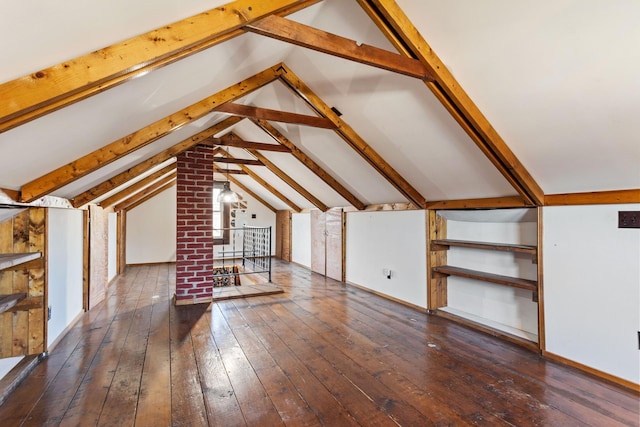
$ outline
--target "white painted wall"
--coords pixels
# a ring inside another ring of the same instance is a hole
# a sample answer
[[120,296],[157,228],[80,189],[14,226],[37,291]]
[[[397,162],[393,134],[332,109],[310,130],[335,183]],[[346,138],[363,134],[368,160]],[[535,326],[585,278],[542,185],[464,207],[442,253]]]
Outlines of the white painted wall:
[[638,332],[640,328],[640,229],[617,229],[618,210],[640,210],[640,204],[614,205],[547,207],[543,209],[544,286],[546,337],[546,350],[552,353],[630,381],[640,384],[640,352],[638,348]]
[[311,269],[311,217],[310,213],[293,213],[292,216],[291,257],[291,261]]
[[110,281],[116,276],[117,272],[117,214],[112,212],[108,214],[108,281]]
[[[525,336],[535,340],[538,333],[538,304],[532,301],[532,292],[491,283],[452,276],[447,279],[448,287],[448,307],[485,319],[493,326],[497,326],[493,322],[531,334]],[[472,241],[537,245],[537,226],[535,209],[512,209],[484,211],[441,212],[447,219],[447,238]],[[533,264],[531,255],[468,248],[450,247],[447,256],[447,264],[454,266],[509,276],[535,280],[537,276],[537,264]],[[517,331],[502,328],[511,332]]]
[[[421,307],[427,308],[426,271],[426,211],[408,211],[352,212],[347,213],[346,239],[346,281],[412,304]],[[390,280],[383,273],[384,268],[392,271]]]
[[48,280],[48,304],[51,308],[51,318],[48,323],[48,345],[54,342],[66,328],[83,310],[83,215],[81,210],[63,209],[53,209],[48,210]]
[[127,213],[126,228],[126,264],[135,264],[172,262],[176,261],[176,187],[174,186],[133,209]]

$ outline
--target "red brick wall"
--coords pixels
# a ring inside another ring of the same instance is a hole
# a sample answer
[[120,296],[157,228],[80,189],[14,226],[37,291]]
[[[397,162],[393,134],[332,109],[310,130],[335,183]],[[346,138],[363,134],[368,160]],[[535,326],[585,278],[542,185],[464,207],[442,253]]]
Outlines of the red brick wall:
[[209,147],[203,147],[197,146],[177,156],[177,243],[176,276],[176,298],[180,300],[211,297],[213,282],[213,268],[212,193],[214,184],[213,165],[213,149]]

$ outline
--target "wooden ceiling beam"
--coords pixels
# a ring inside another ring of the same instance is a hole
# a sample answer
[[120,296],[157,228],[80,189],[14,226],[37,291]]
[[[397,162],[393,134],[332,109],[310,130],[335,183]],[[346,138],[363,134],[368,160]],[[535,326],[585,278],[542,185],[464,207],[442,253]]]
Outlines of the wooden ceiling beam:
[[246,175],[248,174],[244,171],[239,169],[225,169],[218,167],[214,167],[214,171],[217,173],[233,175]]
[[171,188],[177,184],[177,178],[161,183],[159,182],[115,206],[113,211],[117,212],[124,210],[129,211],[144,203],[150,199]]
[[594,192],[551,194],[545,195],[545,206],[585,205],[600,204],[625,204],[640,203],[640,189],[628,189],[626,190],[618,190]]
[[230,182],[235,183],[233,184],[239,187],[239,188],[269,209],[274,212],[277,212],[277,209],[267,202],[262,198],[250,189],[243,184],[238,180],[231,176],[228,177]]
[[[247,172],[247,175],[250,177],[272,194],[278,198],[283,202],[292,208],[295,212],[300,212],[302,209],[289,199],[283,194],[261,177],[246,166],[241,164],[240,167],[243,171]],[[233,159],[233,156],[227,152],[220,150],[219,153],[229,159]],[[217,162],[220,158],[215,158]]]
[[250,119],[275,140],[287,147],[293,156],[346,200],[346,201],[359,210],[365,209],[366,205],[362,202],[334,178],[323,169],[280,132],[275,127],[265,120]]
[[329,207],[312,194],[286,173],[279,168],[261,153],[257,150],[251,149],[246,150],[263,164],[273,173],[285,182],[307,200],[323,212],[327,211]]
[[451,200],[434,201],[430,201],[426,204],[428,209],[438,209],[442,210],[449,209],[468,209],[491,208],[508,208],[531,207],[521,196],[506,196],[505,197],[485,198]]
[[175,183],[177,179],[177,172],[174,172],[150,185],[141,191],[132,195],[126,199],[120,202],[113,207],[114,211],[117,212],[123,209],[127,209],[134,203],[153,193],[160,188],[172,183]]
[[76,208],[83,206],[144,173],[198,144],[210,137],[221,132],[238,123],[243,118],[235,117],[229,117],[207,129],[196,134],[165,150],[117,175],[108,179],[88,190],[75,196],[71,200],[72,205]]
[[219,7],[98,50],[38,71],[0,85],[0,99],[12,101],[0,103],[0,133],[7,130],[101,92],[136,77],[206,49],[244,33],[243,25],[273,14],[286,15],[316,3],[321,0],[271,0],[267,2],[251,0],[237,0]]
[[402,55],[352,40],[277,16],[271,15],[246,25],[245,29],[258,34],[334,56],[424,80],[433,80],[425,66],[418,60]]
[[281,111],[234,103],[229,102],[216,108],[216,111],[227,113],[247,118],[253,118],[272,121],[308,126],[329,129],[334,129],[335,125],[329,120],[323,117],[305,115]]
[[108,208],[138,192],[144,189],[159,179],[170,173],[175,172],[177,164],[173,163],[164,167],[157,171],[125,188],[113,195],[112,195],[99,203],[101,207]]
[[225,135],[219,138],[207,138],[207,143],[211,142],[212,145],[223,146],[238,148],[251,149],[263,151],[282,152],[289,153],[290,151],[288,148],[280,144],[254,142],[246,141],[237,137],[232,137],[229,135]]
[[320,115],[327,118],[333,122],[336,127],[335,132],[368,163],[409,201],[422,208],[426,208],[426,199],[407,181],[381,156],[370,146],[343,120],[292,71],[286,65],[281,64],[282,71],[280,80]]
[[216,109],[219,105],[246,95],[259,88],[273,81],[278,77],[281,71],[281,65],[276,65],[242,81],[133,133],[117,140],[74,161],[42,176],[24,185],[21,189],[21,202],[30,202],[75,181],[88,174],[153,142],[203,117]]
[[417,59],[426,66],[434,80],[424,82],[427,86],[486,156],[528,204],[540,206],[544,203],[544,192],[511,150],[428,44],[394,0],[356,0],[397,49],[406,56]]
[[229,158],[220,157],[216,157],[214,161],[215,162],[217,163],[234,164],[250,166],[264,166],[259,160],[251,159]]

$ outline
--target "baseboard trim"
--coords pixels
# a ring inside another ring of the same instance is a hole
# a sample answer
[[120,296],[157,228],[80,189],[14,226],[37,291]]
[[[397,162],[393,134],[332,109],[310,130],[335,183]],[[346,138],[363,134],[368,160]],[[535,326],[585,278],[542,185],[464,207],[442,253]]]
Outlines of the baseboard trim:
[[547,351],[543,349],[542,355],[546,358],[567,366],[572,367],[579,370],[614,384],[630,390],[640,395],[640,385],[633,382],[610,374],[580,363]]
[[389,295],[378,291],[373,290],[369,288],[347,281],[345,284],[349,285],[364,291],[381,297],[403,305],[420,311],[425,313],[427,312],[427,308],[419,306],[414,304]]

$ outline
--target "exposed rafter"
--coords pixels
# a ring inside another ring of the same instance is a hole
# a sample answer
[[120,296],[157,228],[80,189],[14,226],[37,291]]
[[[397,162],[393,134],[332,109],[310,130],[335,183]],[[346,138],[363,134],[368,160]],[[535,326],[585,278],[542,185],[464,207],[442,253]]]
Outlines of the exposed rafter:
[[330,129],[335,129],[335,124],[323,117],[305,115],[263,108],[252,106],[233,103],[229,102],[218,107],[215,111],[233,114],[237,116],[287,123]]
[[104,208],[108,208],[138,192],[149,186],[159,179],[170,173],[173,173],[176,169],[175,163],[172,163],[127,187],[113,195],[100,202],[100,206]]
[[[265,167],[277,176],[320,210],[325,211],[329,209],[329,207],[321,201],[283,171],[256,149],[245,149],[249,153],[262,163]],[[231,133],[230,138],[234,140],[242,140],[242,139]]]
[[288,148],[280,144],[265,143],[245,141],[245,140],[229,135],[225,135],[219,138],[208,138],[206,141],[207,144],[211,143],[212,145],[258,150],[264,151],[281,152],[289,153],[290,151]]
[[[248,176],[262,186],[268,191],[290,207],[296,212],[300,212],[301,208],[261,177],[246,166],[241,164],[240,167],[243,171],[247,172]],[[233,159],[232,155],[218,148],[217,153],[220,154],[228,159]],[[221,159],[217,156],[214,161],[218,161]]]
[[325,171],[272,125],[265,120],[253,119],[251,120],[275,140],[289,148],[293,156],[321,179],[335,191],[339,194],[353,206],[361,211],[367,206],[362,202],[341,184],[329,174]]
[[420,60],[427,68],[434,81],[425,83],[481,150],[507,180],[528,203],[542,206],[545,194],[533,178],[449,71],[394,0],[357,0],[390,41],[406,56]]
[[233,175],[246,175],[248,174],[244,171],[239,169],[225,169],[218,167],[214,167],[214,171],[217,173]]
[[120,186],[181,153],[205,140],[213,135],[217,134],[238,123],[243,118],[235,117],[229,117],[207,129],[198,133],[138,164],[123,172],[72,198],[71,202],[73,206],[77,208],[89,203],[119,186]]
[[84,176],[93,171],[153,142],[206,115],[223,103],[234,100],[251,92],[271,82],[278,77],[282,66],[276,65],[225,89],[131,134],[119,139],[72,162],[46,174],[24,185],[21,189],[21,201],[29,202],[58,189]]
[[230,158],[224,158],[218,157],[214,159],[216,163],[234,164],[252,166],[264,166],[260,161],[253,159]]
[[12,99],[12,102],[0,103],[0,133],[4,131],[113,87],[126,81],[235,37],[244,33],[243,25],[272,14],[287,15],[314,4],[320,0],[272,0],[268,1],[238,0],[219,7],[87,54],[0,85],[0,99]]
[[426,67],[418,60],[364,44],[302,24],[280,17],[272,15],[244,26],[248,30],[272,38],[328,54],[390,71],[425,80],[432,80]]
[[246,150],[264,164],[267,168],[307,200],[323,212],[330,208],[302,186],[263,155],[258,150]]
[[136,202],[155,192],[157,190],[163,187],[176,182],[177,178],[177,173],[175,172],[155,182],[147,187],[141,191],[132,195],[126,199],[120,202],[113,207],[114,211],[119,211],[123,209],[126,209]]
[[272,211],[277,213],[277,209],[267,202],[262,198],[254,192],[232,176],[228,176],[229,181],[233,183],[256,200]]
[[281,67],[283,71],[280,80],[320,115],[327,118],[333,122],[336,127],[335,132],[365,160],[405,197],[411,202],[422,208],[426,206],[425,198],[370,146],[343,120],[294,73],[284,64]]

